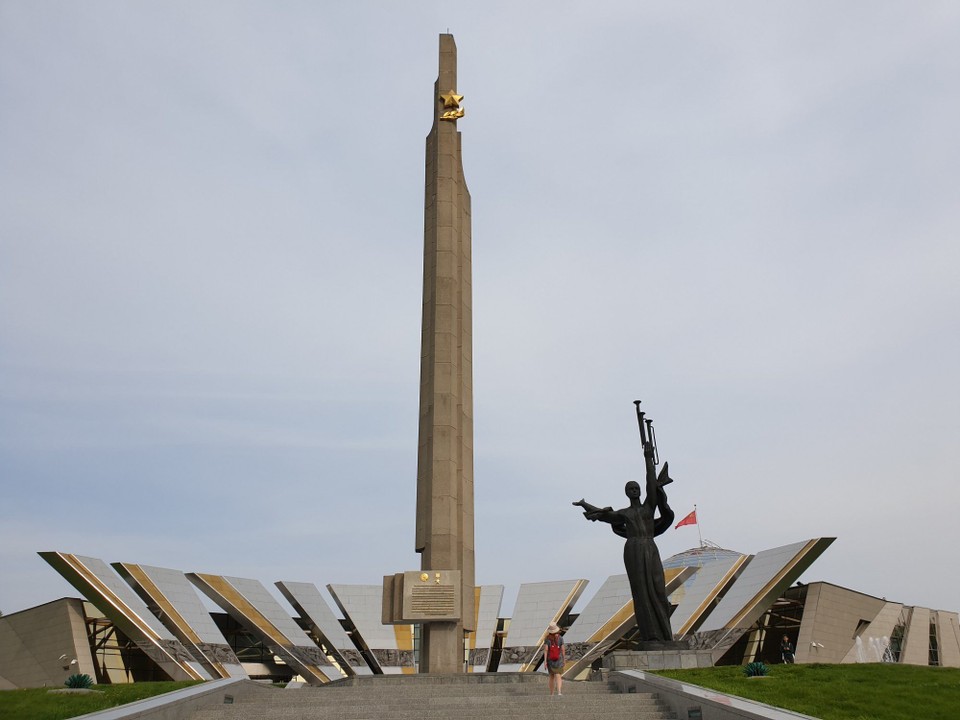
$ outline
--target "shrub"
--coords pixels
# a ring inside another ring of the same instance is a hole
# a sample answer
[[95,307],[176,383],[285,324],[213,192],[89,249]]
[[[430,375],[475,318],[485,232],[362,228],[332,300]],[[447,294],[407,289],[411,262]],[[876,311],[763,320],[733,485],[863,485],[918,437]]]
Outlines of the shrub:
[[94,684],[92,678],[86,674],[74,674],[69,676],[65,682],[66,687],[73,689],[89,689]]
[[767,676],[769,671],[766,665],[761,662],[752,662],[743,668],[744,674],[748,677],[758,677]]

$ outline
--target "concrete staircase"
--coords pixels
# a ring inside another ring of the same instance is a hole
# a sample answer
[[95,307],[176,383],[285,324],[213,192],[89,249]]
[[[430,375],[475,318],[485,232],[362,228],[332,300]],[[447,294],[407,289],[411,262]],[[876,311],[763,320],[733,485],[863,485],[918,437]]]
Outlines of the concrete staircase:
[[269,687],[255,688],[234,703],[196,711],[190,720],[607,720],[627,716],[632,720],[669,720],[676,717],[652,694],[619,694],[605,683],[564,681],[562,697],[549,697],[546,675],[501,673],[457,676],[382,676],[352,679],[324,686],[285,690]]

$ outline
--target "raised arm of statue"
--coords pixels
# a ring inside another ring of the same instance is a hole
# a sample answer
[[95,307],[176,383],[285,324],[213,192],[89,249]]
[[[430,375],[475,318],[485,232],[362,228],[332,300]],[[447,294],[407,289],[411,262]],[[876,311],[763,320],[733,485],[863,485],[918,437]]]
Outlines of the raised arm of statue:
[[585,501],[582,497],[581,500],[573,502],[572,505],[581,507],[584,509],[584,513],[593,512],[599,511],[600,509]]
[[578,506],[584,509],[584,515],[588,520],[605,522],[610,524],[613,532],[619,536],[626,538],[627,534],[625,521],[621,513],[612,509],[611,507],[599,508],[582,499],[571,504]]
[[600,520],[606,522],[613,522],[613,519],[608,519],[608,514],[615,514],[611,507],[600,508],[589,503],[582,499],[571,504],[584,508],[584,516],[588,519],[592,521]]

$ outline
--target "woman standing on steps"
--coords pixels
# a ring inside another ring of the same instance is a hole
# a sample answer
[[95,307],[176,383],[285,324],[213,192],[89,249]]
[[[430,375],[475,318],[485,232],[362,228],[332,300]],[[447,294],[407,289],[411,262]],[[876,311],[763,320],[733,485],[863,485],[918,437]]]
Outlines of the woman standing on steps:
[[566,661],[564,644],[559,627],[556,622],[551,622],[547,630],[547,636],[543,648],[543,657],[549,676],[548,683],[550,695],[554,695],[554,687],[558,696],[562,696],[562,675]]

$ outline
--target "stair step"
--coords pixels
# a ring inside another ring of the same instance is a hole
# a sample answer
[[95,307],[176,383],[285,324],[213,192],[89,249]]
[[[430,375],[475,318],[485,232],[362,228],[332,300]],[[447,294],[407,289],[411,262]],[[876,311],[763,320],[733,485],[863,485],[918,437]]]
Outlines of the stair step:
[[[215,718],[287,718],[300,716],[315,718],[343,718],[347,720],[363,720],[367,718],[402,718],[406,720],[414,718],[433,718],[440,720],[447,718],[489,720],[490,714],[472,711],[452,709],[446,713],[430,713],[418,715],[412,712],[399,716],[385,708],[374,708],[362,713],[353,713],[346,715],[331,713],[323,708],[297,707],[289,708],[246,706],[225,707],[198,711],[194,718],[208,720]],[[595,709],[588,711],[552,707],[535,713],[518,711],[508,708],[504,708],[496,714],[500,718],[548,718],[559,717],[582,718],[597,720],[610,717],[609,711],[602,709]],[[645,716],[658,718],[663,717],[662,708],[658,703],[649,706],[630,708],[629,717]]]
[[[476,697],[506,697],[540,696],[548,693],[547,683],[540,685],[518,685],[463,687],[441,685],[418,688],[400,685],[392,687],[365,687],[361,690],[371,696],[461,697],[469,696]],[[360,688],[324,686],[320,688],[305,687],[294,690],[284,691],[291,694],[300,693],[322,693],[329,697],[349,697]],[[610,694],[610,690],[603,686],[595,683],[588,683],[589,687],[568,687],[572,681],[566,681],[563,687],[573,695],[588,695],[593,696]]]
[[[331,720],[344,716],[329,713],[324,708],[287,708],[244,706],[225,706],[214,709],[207,709],[195,712],[191,720]],[[610,718],[609,712],[599,709],[594,712],[586,712],[553,707],[536,714],[515,712],[505,709],[498,713],[498,718],[524,719],[539,718],[546,720],[553,718],[569,718],[573,720],[606,720]],[[674,715],[659,706],[631,709],[629,716],[632,720],[667,720]],[[489,720],[491,715],[484,713],[477,714],[458,712],[452,712],[447,714],[416,716],[412,714],[408,717],[445,718],[460,720]],[[389,709],[380,708],[354,717],[363,720],[381,720],[395,717]]]
[[[383,699],[399,699],[422,700],[437,703],[456,702],[466,698],[475,699],[479,702],[495,702],[507,699],[516,702],[523,702],[548,696],[549,692],[546,687],[531,693],[485,693],[481,694],[455,693],[418,693],[398,691],[372,692],[356,695],[333,693],[316,693],[299,690],[278,691],[290,698],[301,698],[306,702],[320,702],[331,705],[355,703],[364,699],[377,702]],[[564,687],[564,696],[575,699],[594,700],[607,697],[618,699],[624,696],[598,693],[589,693]]]
[[249,693],[239,696],[236,703],[197,710],[190,720],[492,720],[607,720],[611,717],[628,717],[632,720],[668,720],[674,717],[654,695],[649,693],[621,694],[606,683],[570,681],[564,682],[564,697],[549,697],[546,677],[517,676],[511,679],[393,676],[287,690],[268,687],[252,688]]

